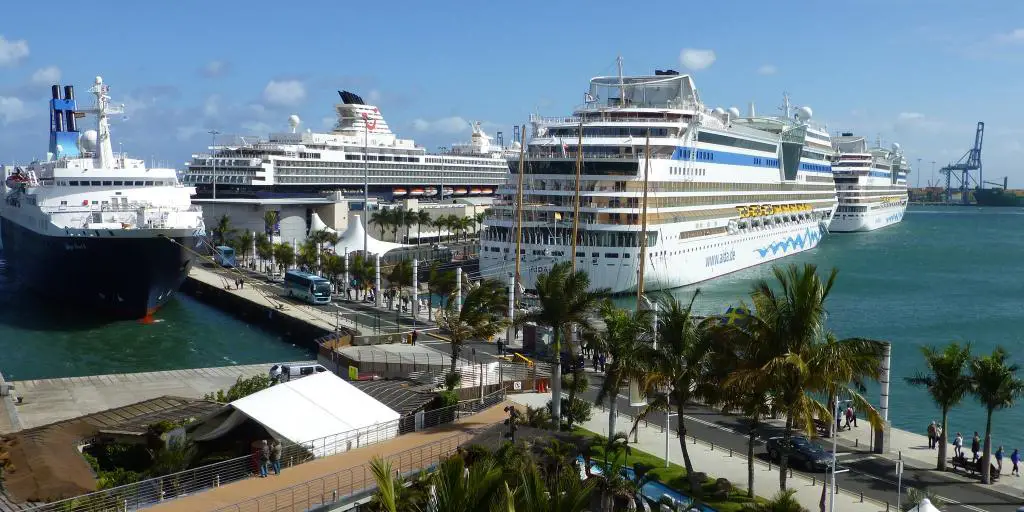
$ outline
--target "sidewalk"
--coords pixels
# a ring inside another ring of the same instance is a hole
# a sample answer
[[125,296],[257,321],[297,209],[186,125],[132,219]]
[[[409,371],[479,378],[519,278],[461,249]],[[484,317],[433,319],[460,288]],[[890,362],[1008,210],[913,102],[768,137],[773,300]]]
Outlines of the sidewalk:
[[[937,463],[938,449],[929,449],[927,436],[893,428],[890,432],[890,449],[881,456],[895,460],[902,459],[907,466],[920,469],[935,470]],[[873,445],[873,434],[867,421],[859,418],[857,427],[839,432],[839,442],[843,452],[860,453],[870,453]],[[997,483],[981,487],[1017,497],[1024,491],[1024,479],[1009,475],[1012,465],[1008,459],[1014,447],[1004,446],[1005,454],[1002,473]],[[966,483],[980,484],[980,477],[971,477],[959,471],[954,472],[948,461],[954,454],[952,440],[957,433],[952,432],[948,439],[950,443],[947,448],[947,470],[944,475],[959,479]],[[964,435],[964,452],[970,455],[971,432]],[[993,442],[992,464],[995,465],[994,451],[1000,446]]]
[[[714,449],[700,440],[687,448],[695,469],[706,472],[710,477],[726,478],[738,488],[747,489],[747,458],[742,454]],[[823,481],[823,473],[815,480],[794,472],[788,482],[788,487],[796,491],[796,497],[803,506],[811,510],[819,510]],[[662,458],[665,451],[665,434],[661,427],[655,426],[646,427],[641,425],[637,434],[638,442],[632,445],[638,449]],[[755,463],[755,494],[765,498],[773,497],[779,490],[778,469],[774,466],[770,471],[765,463],[759,460]],[[866,499],[862,502],[859,495],[855,496],[842,490],[836,497],[835,509],[845,512],[881,512],[887,510],[886,504]],[[603,436],[608,436],[608,412],[594,407],[592,411],[592,418],[580,426]],[[508,400],[533,407],[544,406],[551,398],[551,393],[509,395]],[[682,465],[682,453],[677,436],[671,435],[669,461]],[[622,431],[630,430],[632,423],[632,418],[620,415],[616,429]]]

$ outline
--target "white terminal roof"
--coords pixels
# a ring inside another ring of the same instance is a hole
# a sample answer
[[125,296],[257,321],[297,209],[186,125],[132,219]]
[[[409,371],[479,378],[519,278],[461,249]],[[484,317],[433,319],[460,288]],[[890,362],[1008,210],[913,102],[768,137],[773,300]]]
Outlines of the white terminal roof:
[[401,419],[401,415],[332,373],[323,372],[274,386],[232,402],[230,405],[269,430],[293,442],[300,443]]

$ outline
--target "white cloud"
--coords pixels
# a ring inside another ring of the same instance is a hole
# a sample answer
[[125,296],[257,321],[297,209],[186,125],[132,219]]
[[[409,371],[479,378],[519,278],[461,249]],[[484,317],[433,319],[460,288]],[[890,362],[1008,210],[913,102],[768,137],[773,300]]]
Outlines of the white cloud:
[[271,80],[267,85],[263,93],[263,100],[270,104],[281,106],[291,106],[296,105],[305,99],[306,93],[305,88],[302,82],[295,80],[275,81]]
[[1004,44],[1015,43],[1019,42],[1024,43],[1024,28],[1018,28],[1007,33],[999,34],[995,36],[996,41]]
[[424,132],[429,131],[451,134],[466,131],[470,126],[469,122],[461,117],[453,116],[430,121],[420,118],[413,120],[412,125],[415,130]]
[[265,136],[270,133],[275,131],[271,125],[265,122],[259,121],[251,121],[249,122],[245,122],[241,124],[242,129],[245,130],[245,134],[252,135]]
[[915,121],[922,120],[926,117],[922,114],[917,112],[902,112],[897,115],[897,120],[905,122],[910,121]]
[[200,71],[201,74],[209,78],[219,77],[227,73],[230,67],[229,63],[221,60],[212,60],[203,66]]
[[24,40],[7,40],[4,36],[0,35],[0,66],[4,66],[15,65],[29,54],[29,48],[28,43]]
[[4,125],[30,117],[31,115],[25,105],[20,99],[13,97],[6,97],[0,96],[0,118]]
[[219,95],[214,94],[210,96],[205,100],[203,108],[203,112],[204,116],[209,117],[215,117],[219,115],[220,111],[220,101],[221,99]]
[[176,129],[176,138],[180,141],[184,142],[189,140],[198,135],[206,131],[204,128],[196,126],[181,126]]
[[32,75],[31,80],[34,84],[43,85],[51,85],[59,82],[61,75],[60,69],[55,66],[49,66],[36,70]]
[[685,48],[680,53],[680,63],[685,67],[692,70],[702,70],[711,66],[716,60],[716,53],[712,50]]
[[765,75],[775,75],[778,71],[776,66],[770,64],[766,64],[757,69],[758,74]]

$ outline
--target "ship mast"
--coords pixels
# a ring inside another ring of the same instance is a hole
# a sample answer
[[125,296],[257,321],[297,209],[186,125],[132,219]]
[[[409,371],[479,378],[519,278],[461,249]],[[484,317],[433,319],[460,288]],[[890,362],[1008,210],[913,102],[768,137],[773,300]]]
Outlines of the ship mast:
[[[519,175],[518,178],[516,206],[516,231],[514,283],[515,287],[513,293],[517,294],[520,286],[520,255],[522,235],[522,210],[525,156],[526,144],[524,135],[521,147],[518,170]],[[522,125],[521,133],[525,135],[526,126]]]
[[637,288],[637,297],[636,310],[641,311],[644,292],[644,271],[646,266],[647,232],[648,219],[647,218],[647,209],[649,174],[650,150],[650,128],[646,133],[644,173],[643,192],[641,210],[640,256],[639,261]]
[[88,91],[96,95],[96,107],[93,111],[97,116],[98,123],[97,134],[97,144],[98,148],[97,155],[99,168],[105,168],[115,163],[111,144],[108,114],[123,113],[123,106],[111,107],[109,103],[110,98],[108,94],[109,87],[103,83],[102,77],[98,76],[95,79],[95,85]]
[[572,234],[571,251],[570,255],[572,264],[571,268],[575,274],[577,257],[577,242],[579,222],[580,197],[581,183],[581,173],[583,153],[582,141],[583,125],[582,116],[579,125],[578,141],[575,172],[575,191],[573,215]]
[[625,106],[625,92],[623,70],[623,60],[620,54],[616,59],[619,82],[620,92],[620,106]]

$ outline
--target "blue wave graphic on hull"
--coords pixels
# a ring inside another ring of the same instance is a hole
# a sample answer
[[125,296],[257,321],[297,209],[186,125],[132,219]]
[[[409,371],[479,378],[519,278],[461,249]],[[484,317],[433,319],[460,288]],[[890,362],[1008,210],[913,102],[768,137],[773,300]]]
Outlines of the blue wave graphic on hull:
[[780,252],[787,253],[791,249],[798,248],[802,249],[819,241],[821,236],[819,231],[807,228],[804,234],[793,237],[788,237],[784,240],[779,242],[774,242],[763,248],[754,249],[762,258],[767,256],[770,253],[774,255]]

